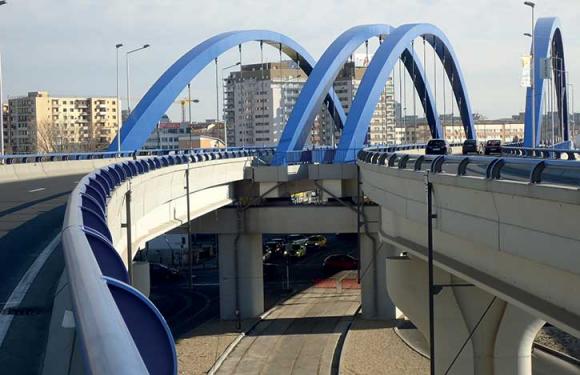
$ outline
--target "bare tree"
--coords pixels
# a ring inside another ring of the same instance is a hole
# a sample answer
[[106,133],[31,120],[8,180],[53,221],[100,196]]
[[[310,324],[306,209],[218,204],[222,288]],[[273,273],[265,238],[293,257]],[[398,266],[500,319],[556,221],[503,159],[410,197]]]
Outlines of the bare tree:
[[37,148],[37,152],[42,153],[46,153],[53,152],[62,151],[63,145],[63,139],[61,133],[60,127],[54,121],[46,120],[42,120],[37,123],[36,140]]

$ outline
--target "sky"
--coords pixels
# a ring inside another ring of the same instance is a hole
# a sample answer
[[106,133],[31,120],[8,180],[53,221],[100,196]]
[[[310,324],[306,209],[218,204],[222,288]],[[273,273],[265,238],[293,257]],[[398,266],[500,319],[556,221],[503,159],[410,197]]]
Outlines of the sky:
[[[116,90],[115,43],[124,43],[128,50],[149,43],[152,47],[131,56],[131,89],[133,105],[171,64],[195,45],[220,32],[244,29],[269,29],[283,33],[302,44],[317,59],[339,34],[351,27],[363,24],[386,23],[396,26],[407,23],[426,22],[436,25],[447,35],[459,59],[474,111],[492,118],[505,117],[524,110],[524,89],[520,88],[521,70],[521,56],[529,52],[530,40],[522,35],[530,30],[530,9],[518,0],[288,0],[207,0],[8,0],[7,4],[0,7],[0,49],[4,82],[4,97],[22,96],[31,91],[47,91],[54,96],[115,96]],[[580,34],[580,4],[577,0],[537,1],[536,16],[558,16],[561,22],[570,83],[580,79],[580,66],[577,59],[580,54],[580,46],[572,36]],[[216,101],[214,67],[210,66],[192,81],[192,96],[201,101],[193,107],[193,120],[216,117]],[[243,48],[244,62],[256,63],[261,60],[257,43],[251,43]],[[220,67],[235,63],[238,59],[236,49],[219,58]],[[125,55],[121,53],[121,97],[125,97]],[[277,61],[277,51],[270,49],[264,53],[264,61]],[[168,111],[171,117],[179,121],[180,111],[177,103]],[[371,49],[377,45],[371,42]]]

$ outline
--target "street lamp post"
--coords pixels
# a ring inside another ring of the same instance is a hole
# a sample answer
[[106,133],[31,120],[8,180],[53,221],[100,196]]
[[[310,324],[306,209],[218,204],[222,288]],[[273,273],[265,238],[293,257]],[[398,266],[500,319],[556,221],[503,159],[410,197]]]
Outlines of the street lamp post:
[[535,20],[535,16],[534,12],[535,8],[535,3],[529,1],[525,1],[524,5],[531,7],[531,40],[532,38],[530,59],[531,67],[531,102],[532,100],[531,108],[532,114],[531,118],[532,122],[532,147],[535,148],[536,146],[536,132],[535,109],[535,47],[534,26]]
[[189,133],[189,149],[192,149],[192,130],[191,109],[191,103],[196,103],[196,104],[200,102],[199,99],[191,99],[190,83],[189,85],[188,83],[188,93],[189,113],[189,127],[188,125]]
[[[224,145],[227,152],[228,146],[227,135],[227,131],[226,120],[224,116],[223,120],[224,126]],[[225,71],[227,70],[235,67],[241,65],[241,61],[236,62],[236,63],[223,68],[222,69],[222,78],[223,76]],[[225,96],[224,88],[225,89],[224,85],[222,85],[222,86],[222,100],[224,100]],[[217,82],[217,78],[216,76],[216,80]]]
[[121,149],[121,138],[122,118],[120,111],[119,113],[120,108],[119,97],[119,85],[120,87],[119,80],[119,49],[124,46],[121,42],[115,45],[116,51],[116,93],[117,115],[118,124],[117,145],[117,151],[120,155]]
[[[3,85],[2,73],[1,54],[0,56],[0,156],[3,156],[5,154],[4,135],[4,123],[3,119],[4,115],[3,104],[3,89],[2,91]],[[6,4],[6,1],[2,0],[1,2],[0,0],[0,6]]]
[[146,44],[142,46],[142,47],[131,50],[126,53],[126,70],[127,96],[127,100],[128,116],[131,112],[131,103],[130,84],[130,76],[129,59],[129,55],[136,52],[143,50],[150,47],[150,44]]

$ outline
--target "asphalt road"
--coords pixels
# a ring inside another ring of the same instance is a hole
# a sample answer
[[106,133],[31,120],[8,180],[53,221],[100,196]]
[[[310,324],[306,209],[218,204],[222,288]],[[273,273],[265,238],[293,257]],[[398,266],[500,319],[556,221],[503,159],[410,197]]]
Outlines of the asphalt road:
[[[0,367],[3,373],[35,374],[40,371],[43,360],[52,308],[53,298],[59,278],[63,270],[64,264],[61,248],[57,241],[55,247],[42,262],[35,262],[47,247],[58,235],[61,230],[68,196],[82,175],[0,184]],[[21,294],[18,299],[15,290]],[[23,280],[25,273],[27,278]]]
[[[158,308],[167,321],[176,340],[196,327],[208,320],[219,318],[219,275],[217,267],[217,258],[206,261],[206,267],[196,266],[193,271],[194,278],[192,290],[188,289],[186,280],[152,282],[150,298]],[[290,284],[291,290],[286,290],[286,262],[283,258],[273,259],[268,262],[274,270],[264,281],[264,307],[268,310],[289,294],[305,290],[318,281],[326,277],[322,270],[322,263],[325,257],[332,254],[345,254],[352,253],[356,246],[356,237],[328,235],[328,244],[326,248],[318,250],[310,250],[304,258],[297,259],[289,263]],[[277,235],[269,237],[282,237]]]

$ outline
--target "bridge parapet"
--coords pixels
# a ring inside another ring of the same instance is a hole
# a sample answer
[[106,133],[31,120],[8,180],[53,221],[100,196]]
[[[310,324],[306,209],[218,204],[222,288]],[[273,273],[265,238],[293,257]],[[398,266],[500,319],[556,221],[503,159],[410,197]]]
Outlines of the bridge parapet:
[[[580,246],[580,238],[576,226],[579,219],[580,191],[577,185],[538,184],[529,182],[494,178],[493,166],[498,160],[492,157],[487,166],[478,166],[476,175],[465,175],[440,171],[428,176],[434,187],[434,211],[437,215],[434,226],[435,262],[438,266],[519,307],[575,335],[580,335],[580,302],[568,296],[570,285],[580,286],[580,257],[576,251]],[[368,197],[381,206],[382,227],[381,238],[420,258],[426,257],[426,217],[425,170],[437,170],[437,159],[414,160],[410,169],[405,163],[389,163],[394,160],[404,160],[401,155],[381,155],[361,153],[359,162],[363,190]],[[571,162],[569,167],[573,170],[578,162]],[[506,172],[511,164],[506,162]],[[454,158],[445,156],[443,160]]]
[[[166,322],[150,301],[131,285],[126,266],[130,264],[128,244],[136,245],[156,234],[155,230],[163,230],[151,216],[159,215],[159,221],[172,221],[177,225],[182,223],[187,215],[183,208],[188,197],[184,189],[186,172],[203,166],[203,173],[190,174],[190,199],[198,197],[200,202],[207,202],[206,190],[214,186],[221,193],[229,194],[228,182],[243,178],[244,166],[263,153],[272,151],[258,150],[207,152],[184,155],[170,155],[125,161],[97,170],[83,178],[70,196],[63,227],[62,239],[66,268],[70,282],[70,291],[84,369],[89,374],[105,374],[178,373],[174,343]],[[123,246],[127,231],[120,229],[122,225],[137,236]],[[227,168],[236,164],[235,172]]]

